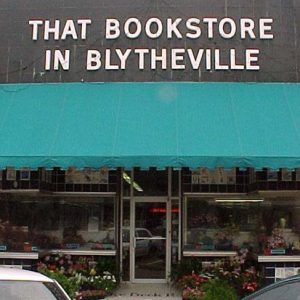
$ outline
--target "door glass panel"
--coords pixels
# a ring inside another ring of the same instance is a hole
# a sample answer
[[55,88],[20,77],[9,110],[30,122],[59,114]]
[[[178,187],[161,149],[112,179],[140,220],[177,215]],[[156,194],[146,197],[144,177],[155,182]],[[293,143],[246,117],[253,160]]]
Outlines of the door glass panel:
[[178,262],[179,248],[179,205],[178,200],[172,200],[171,222],[171,260],[172,266],[177,264]]
[[166,279],[166,203],[142,202],[135,203],[135,272],[135,279]]

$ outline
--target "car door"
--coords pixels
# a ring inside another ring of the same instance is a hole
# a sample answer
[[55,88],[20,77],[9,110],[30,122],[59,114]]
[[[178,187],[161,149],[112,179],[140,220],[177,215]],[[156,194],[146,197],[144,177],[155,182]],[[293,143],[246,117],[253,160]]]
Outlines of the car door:
[[287,283],[283,285],[276,287],[275,287],[260,294],[252,298],[252,297],[249,299],[254,300],[300,300],[300,282],[290,282],[292,283]]

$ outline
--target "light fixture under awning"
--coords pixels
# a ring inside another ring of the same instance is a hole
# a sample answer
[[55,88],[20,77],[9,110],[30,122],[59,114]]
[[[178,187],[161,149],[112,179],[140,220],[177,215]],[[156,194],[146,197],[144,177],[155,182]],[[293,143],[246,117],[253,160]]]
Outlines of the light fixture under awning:
[[131,177],[125,172],[123,172],[123,179],[130,185],[132,184],[133,187],[136,191],[143,192],[143,189],[134,181],[132,181]]
[[215,202],[220,203],[253,203],[258,202],[256,203],[262,202],[265,200],[261,198],[255,198],[251,199],[245,198],[229,198],[223,199],[225,198],[221,198],[219,199],[215,199]]

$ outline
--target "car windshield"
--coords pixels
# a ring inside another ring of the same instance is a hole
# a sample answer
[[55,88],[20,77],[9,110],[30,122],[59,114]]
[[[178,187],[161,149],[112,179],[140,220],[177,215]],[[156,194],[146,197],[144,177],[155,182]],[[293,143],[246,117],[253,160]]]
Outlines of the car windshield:
[[0,281],[0,300],[68,300],[67,298],[58,286],[54,283],[50,283],[22,281]]
[[300,282],[288,282],[284,284],[277,287],[272,287],[272,289],[268,289],[264,292],[262,292],[262,293],[252,297],[250,295],[250,299],[257,300],[299,300],[300,298]]

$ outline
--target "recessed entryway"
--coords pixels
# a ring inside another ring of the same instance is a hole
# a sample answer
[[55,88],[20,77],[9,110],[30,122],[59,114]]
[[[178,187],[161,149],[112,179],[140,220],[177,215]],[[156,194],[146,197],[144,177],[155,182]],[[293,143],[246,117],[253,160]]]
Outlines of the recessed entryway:
[[132,224],[134,229],[131,233],[131,259],[131,282],[142,283],[163,283],[167,282],[170,267],[169,266],[169,255],[166,254],[170,252],[169,245],[169,231],[167,230],[169,219],[167,216],[168,203],[167,198],[151,197],[143,197],[139,198],[135,198],[132,202]]

